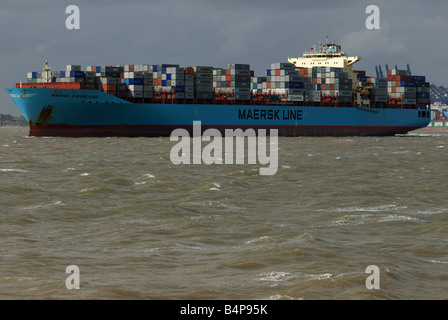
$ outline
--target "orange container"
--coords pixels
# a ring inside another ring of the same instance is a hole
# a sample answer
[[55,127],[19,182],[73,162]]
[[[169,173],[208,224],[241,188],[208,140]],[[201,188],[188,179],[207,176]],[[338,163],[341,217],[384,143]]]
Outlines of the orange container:
[[109,85],[103,84],[102,86],[102,90],[105,91],[116,91],[117,88],[116,85]]
[[52,83],[16,83],[16,88],[21,88],[19,87],[26,88],[46,88],[67,89],[80,89],[82,85],[81,84],[80,82],[56,82]]

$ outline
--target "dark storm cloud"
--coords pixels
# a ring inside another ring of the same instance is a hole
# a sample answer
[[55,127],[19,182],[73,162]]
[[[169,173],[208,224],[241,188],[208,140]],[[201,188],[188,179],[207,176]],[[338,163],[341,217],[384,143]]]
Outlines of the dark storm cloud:
[[[362,60],[356,68],[367,70],[373,76],[375,64],[404,67],[409,62],[414,73],[427,75],[430,80],[441,84],[447,82],[439,68],[443,65],[447,45],[442,37],[448,26],[444,18],[448,15],[446,1],[395,0],[359,1],[333,1],[259,0],[255,1],[177,0],[148,1],[142,0],[120,1],[111,0],[91,1],[34,1],[0,0],[0,70],[1,74],[0,113],[20,114],[3,89],[21,80],[26,81],[26,71],[40,71],[47,56],[54,70],[64,70],[66,64],[96,65],[146,63],[176,63],[183,66],[194,65],[210,65],[222,68],[227,63],[250,63],[257,75],[262,75],[272,62],[286,61],[288,56],[299,56],[312,45],[324,40],[327,34],[331,40],[341,42],[347,54],[361,56]],[[65,26],[65,7],[71,4],[79,5],[81,13],[81,30],[67,30]],[[366,15],[365,10],[369,4],[377,4],[381,11],[381,30],[367,30],[365,26]]]

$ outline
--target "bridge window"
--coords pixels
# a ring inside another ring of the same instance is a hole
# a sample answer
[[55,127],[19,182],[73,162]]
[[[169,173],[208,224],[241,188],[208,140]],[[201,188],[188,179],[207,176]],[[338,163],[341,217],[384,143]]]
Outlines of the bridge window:
[[429,111],[419,111],[418,116],[420,118],[429,118],[430,116],[430,115]]

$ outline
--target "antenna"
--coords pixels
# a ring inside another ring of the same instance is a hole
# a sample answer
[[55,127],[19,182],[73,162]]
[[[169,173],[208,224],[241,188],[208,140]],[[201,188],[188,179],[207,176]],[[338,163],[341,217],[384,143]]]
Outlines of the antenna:
[[407,63],[407,69],[410,76],[412,74],[411,71],[409,63]]

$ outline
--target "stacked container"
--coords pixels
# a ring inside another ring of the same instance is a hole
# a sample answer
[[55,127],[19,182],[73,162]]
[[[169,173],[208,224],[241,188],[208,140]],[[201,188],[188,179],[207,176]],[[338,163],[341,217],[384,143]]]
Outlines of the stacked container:
[[[226,93],[228,92],[225,92],[229,90],[225,89],[227,84],[226,81],[226,69],[220,68],[214,68],[213,71],[213,85],[215,92],[220,93]],[[230,81],[228,84],[229,88],[230,86]]]
[[153,72],[148,71],[144,71],[142,74],[143,84],[143,98],[153,98]]
[[343,68],[325,67],[313,67],[311,71],[312,82],[314,85],[316,90],[321,92],[322,96],[328,99],[336,98],[339,102],[350,103],[352,102],[352,80],[348,78],[348,74],[344,72]]
[[132,71],[134,72],[123,72],[123,77],[124,83],[127,87],[128,91],[127,92],[127,97],[132,98],[143,98],[144,94],[143,93],[143,88],[144,84],[143,79],[143,74],[142,72],[138,72]]
[[431,104],[430,97],[430,83],[425,81],[426,80],[425,76],[412,76],[413,81],[415,81],[417,85],[417,91],[416,102],[419,108],[425,108],[429,105]]
[[186,67],[185,69],[184,67],[185,95],[185,99],[194,99],[195,97],[195,82],[194,69],[191,67]]
[[179,65],[174,65],[160,64],[153,66],[153,73],[152,82],[154,86],[154,91],[161,93],[169,92],[173,94],[172,98],[179,98],[183,99],[185,92],[184,73],[184,69],[179,67]]
[[211,100],[214,98],[213,75],[213,67],[207,66],[195,66],[191,68],[193,68],[194,74],[195,96],[196,99],[202,99]]
[[375,91],[375,102],[386,103],[388,102],[387,80],[386,78],[372,78],[372,84]]
[[227,64],[226,68],[222,68],[214,69],[214,80],[213,84],[215,91],[221,98],[225,97],[225,99],[232,100],[241,100],[246,101],[251,100],[251,90],[252,72],[250,69],[250,65],[246,64]]
[[227,64],[225,69],[226,79],[226,90],[228,90],[235,95],[232,97],[236,100],[240,100],[245,101],[251,100],[251,72],[249,64]]
[[263,82],[264,84],[267,80],[267,77],[260,77],[254,76],[253,78],[252,76],[251,87],[252,93],[256,94],[260,94],[263,93]]
[[365,76],[365,74],[361,75],[358,74],[359,85],[362,86],[367,87],[365,86],[373,88],[372,89],[372,93],[374,94],[374,100],[375,102],[386,103],[388,102],[388,86],[387,79],[385,78],[377,78],[373,77]]
[[314,88],[308,75],[308,69],[303,68],[298,70],[295,69],[295,65],[290,63],[282,63],[280,62],[271,64],[271,68],[266,70],[266,81],[262,86],[262,93],[271,93],[285,95],[289,101],[315,101]]
[[421,76],[412,76],[408,70],[389,69],[388,72],[388,76],[387,80],[389,97],[393,100],[393,103],[409,105],[417,105],[417,104],[426,106],[430,102],[429,97],[429,83],[427,83],[425,77]]

